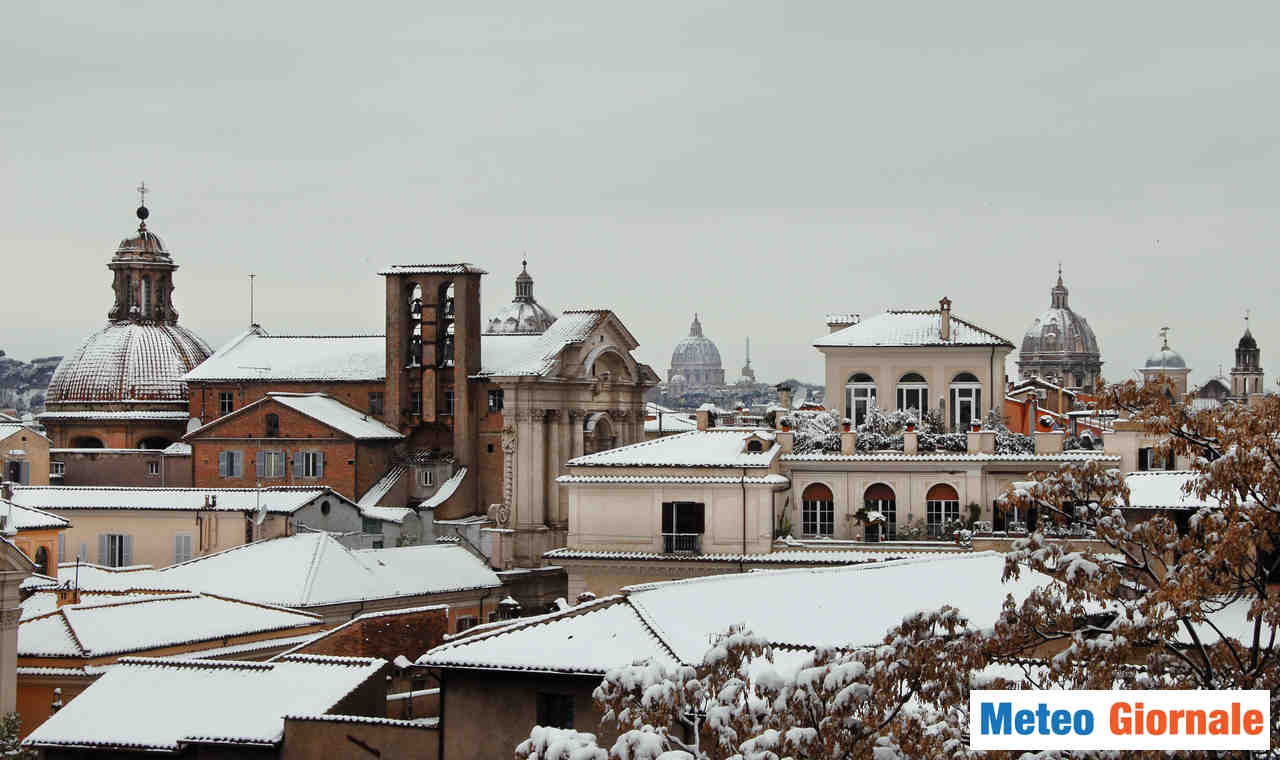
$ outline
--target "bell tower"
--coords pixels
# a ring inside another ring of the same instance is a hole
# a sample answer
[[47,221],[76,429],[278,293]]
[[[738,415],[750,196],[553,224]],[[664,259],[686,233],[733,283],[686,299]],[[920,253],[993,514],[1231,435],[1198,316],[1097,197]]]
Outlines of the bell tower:
[[1235,350],[1236,361],[1231,373],[1232,397],[1238,400],[1246,400],[1249,396],[1264,393],[1264,375],[1260,362],[1260,349],[1249,328],[1250,314],[1246,311],[1245,319],[1246,329]]
[[160,238],[146,227],[150,211],[145,205],[146,186],[144,182],[139,186],[140,204],[136,212],[139,224],[136,236],[122,241],[107,267],[113,271],[114,302],[107,318],[113,322],[131,322],[175,325],[178,321],[178,314],[172,303],[172,273],[178,268]]
[[436,514],[442,520],[479,512],[476,465],[478,453],[478,421],[482,397],[476,377],[481,372],[481,348],[480,283],[485,271],[467,263],[453,264],[397,265],[380,271],[386,282],[386,423],[404,434],[414,448],[451,448],[458,467],[471,467],[474,471],[463,480],[455,494]]

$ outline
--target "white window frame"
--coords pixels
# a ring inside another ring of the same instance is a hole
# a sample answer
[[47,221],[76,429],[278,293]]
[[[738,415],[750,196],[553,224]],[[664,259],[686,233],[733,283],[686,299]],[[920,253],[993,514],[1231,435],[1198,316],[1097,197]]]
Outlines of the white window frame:
[[[981,383],[965,382],[953,382],[950,387],[950,396],[952,423],[955,430],[962,430],[972,421],[981,421],[983,417],[981,413],[981,395],[982,387]],[[960,412],[963,400],[972,403],[972,413],[969,422],[962,422]]]
[[127,566],[128,554],[128,536],[125,534],[112,533],[106,535],[106,540],[107,554],[103,559],[105,560],[104,564],[109,567],[122,567]]
[[286,477],[286,461],[285,452],[280,450],[263,450],[263,472],[258,473],[259,477],[263,478],[278,479]]
[[877,387],[875,383],[864,381],[846,384],[846,400],[845,407],[848,412],[848,417],[854,426],[864,423],[871,410],[876,407],[877,395]]
[[430,487],[434,485],[434,473],[432,469],[424,469],[422,473],[422,485],[425,487]]
[[194,539],[191,533],[179,533],[175,535],[175,549],[174,564],[189,561],[194,557]]
[[295,473],[295,476],[309,478],[316,478],[320,477],[322,452],[313,450],[309,450],[300,452],[302,459],[303,468],[301,473]]
[[802,533],[807,536],[834,536],[834,500],[820,500],[802,499]]
[[65,462],[61,461],[53,461],[51,464],[51,475],[60,476],[65,474]]
[[157,460],[151,460],[146,462],[146,475],[149,477],[160,477],[160,462]]
[[926,525],[931,534],[941,535],[942,529],[948,524],[959,519],[959,500],[949,500],[937,499],[926,501]]
[[229,414],[234,411],[234,392],[230,391],[219,391],[219,416],[223,416]]
[[899,383],[897,387],[897,407],[900,411],[915,410],[922,416],[928,409],[928,385],[917,383]]

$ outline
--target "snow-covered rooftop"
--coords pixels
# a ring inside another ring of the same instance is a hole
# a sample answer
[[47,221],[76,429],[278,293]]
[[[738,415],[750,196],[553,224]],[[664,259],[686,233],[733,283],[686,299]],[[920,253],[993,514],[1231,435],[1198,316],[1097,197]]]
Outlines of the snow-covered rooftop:
[[135,597],[122,601],[97,598],[85,603],[64,606],[48,613],[23,620],[18,628],[18,654],[22,657],[56,657],[93,658],[215,640],[224,643],[225,638],[315,626],[323,622],[320,617],[292,610],[203,594],[161,595]]
[[1122,457],[1100,450],[1074,450],[1058,453],[1034,454],[998,454],[976,453],[972,454],[930,453],[908,454],[896,451],[871,452],[855,454],[823,453],[791,454],[784,455],[781,460],[794,463],[801,462],[992,462],[1060,463],[1088,461],[1119,462]]
[[692,431],[697,429],[697,423],[687,413],[665,412],[652,412],[648,412],[654,419],[646,419],[644,433],[649,434],[655,434],[659,433],[666,434]]
[[423,509],[434,509],[449,499],[456,491],[467,475],[468,467],[460,467],[452,476],[442,483],[433,495],[418,506]]
[[216,427],[228,420],[265,404],[278,403],[308,417],[330,428],[359,440],[398,440],[403,438],[402,434],[366,413],[351,407],[324,393],[293,393],[269,392],[264,397],[229,414],[186,434],[184,438],[198,437],[202,431]]
[[326,533],[316,532],[254,542],[156,571],[155,576],[162,583],[264,603],[296,607],[312,607],[355,601],[430,594],[500,586],[500,579],[481,561],[461,546],[444,544],[352,551]]
[[216,497],[216,505],[212,508],[221,511],[256,511],[261,504],[269,513],[291,514],[321,496],[345,500],[342,496],[326,487],[301,487],[285,486],[256,489],[105,487],[63,486],[14,486],[12,501],[21,506],[54,511],[86,509],[175,510],[204,510],[206,497]]
[[137,751],[156,750],[177,751],[190,744],[243,744],[269,746],[282,741],[285,714],[319,714],[328,712],[350,693],[382,671],[384,660],[295,655],[268,663],[195,660],[124,659],[35,730],[27,739],[28,746],[122,747]]
[[784,486],[790,483],[787,477],[776,473],[758,477],[702,476],[649,476],[615,475],[592,476],[566,475],[559,476],[555,481],[563,485],[582,484],[613,484],[624,485],[659,484],[739,485],[755,485]]
[[380,500],[384,498],[408,473],[408,468],[404,465],[393,465],[387,473],[372,486],[358,499],[357,504],[363,509],[377,506]]
[[3,440],[17,433],[27,433],[35,436],[39,436],[48,440],[46,436],[31,428],[23,425],[17,422],[0,422],[0,440]]
[[389,265],[377,273],[380,275],[407,274],[487,274],[488,272],[470,263],[463,262],[459,263],[435,264],[407,264]]
[[1138,508],[1161,509],[1183,509],[1192,510],[1204,507],[1218,507],[1222,504],[1215,499],[1201,499],[1183,492],[1183,486],[1196,480],[1197,473],[1190,471],[1145,471],[1126,473],[1125,481],[1130,491],[1129,507]]
[[41,413],[36,417],[42,421],[65,420],[90,421],[94,420],[111,421],[186,421],[189,417],[189,413],[185,411],[161,411],[132,410],[128,411],[50,411]]
[[272,336],[260,327],[254,327],[222,346],[211,356],[184,377],[187,382],[242,380],[347,381],[381,381],[385,379],[385,338],[379,335],[321,336]]
[[56,528],[67,528],[71,523],[63,518],[40,509],[23,506],[0,498],[0,520],[3,520],[5,529],[26,530]]
[[1005,557],[996,551],[917,557],[828,568],[768,570],[641,585],[624,589],[621,595],[484,634],[447,643],[426,653],[418,663],[436,666],[530,670],[593,674],[649,656],[699,663],[711,640],[735,623],[742,623],[771,642],[802,647],[877,645],[889,629],[914,611],[953,605],[976,626],[988,626],[997,618],[1008,593],[1018,602],[1050,579],[1025,572],[1019,580],[1001,583]]
[[704,431],[695,431],[657,438],[571,459],[568,464],[572,466],[595,466],[618,467],[643,466],[699,467],[769,467],[782,449],[778,446],[771,446],[764,451],[752,452],[746,450],[746,442],[756,431],[750,429],[717,428]]
[[941,336],[941,313],[935,310],[889,310],[832,333],[820,337],[813,342],[816,347],[930,346],[1000,346],[1014,348],[1009,341],[952,314],[950,340],[943,340]]
[[506,334],[481,336],[481,374],[487,376],[538,376],[547,374],[552,370],[559,355],[569,345],[582,342],[609,315],[609,311],[567,311],[544,332],[536,335]]

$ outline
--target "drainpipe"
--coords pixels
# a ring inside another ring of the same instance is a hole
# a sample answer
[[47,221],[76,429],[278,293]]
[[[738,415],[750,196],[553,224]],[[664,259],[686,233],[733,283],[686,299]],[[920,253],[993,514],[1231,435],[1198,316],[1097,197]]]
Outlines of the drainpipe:
[[740,484],[742,495],[742,551],[740,559],[740,573],[745,572],[744,564],[745,556],[747,553],[747,512],[745,482],[746,478],[746,469],[744,468],[741,475]]
[[438,740],[438,747],[437,756],[438,760],[443,760],[445,756],[444,752],[445,748],[445,709],[446,701],[445,670],[441,669],[436,679],[438,684],[439,692],[439,698],[438,703],[439,707],[438,726],[437,732]]
[[[996,389],[994,385],[994,352],[995,346],[991,345],[991,354],[989,364],[989,384],[990,390],[989,407],[989,411],[994,411],[995,407]],[[1006,390],[1002,387],[999,392],[1002,400],[1001,406],[1003,407],[1003,401]],[[985,428],[985,418],[983,421]]]

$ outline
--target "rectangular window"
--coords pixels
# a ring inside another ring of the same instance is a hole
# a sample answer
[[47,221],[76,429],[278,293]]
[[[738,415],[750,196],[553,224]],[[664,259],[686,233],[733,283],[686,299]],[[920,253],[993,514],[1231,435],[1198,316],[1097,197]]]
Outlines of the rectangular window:
[[487,395],[488,399],[488,411],[493,412],[501,411],[504,406],[504,392],[501,388],[494,390],[489,390]]
[[443,415],[452,415],[454,412],[454,392],[451,390],[447,390],[443,392],[442,403],[439,413]]
[[928,410],[928,390],[927,385],[902,384],[897,387],[897,408],[902,411],[913,410],[921,415]]
[[952,500],[928,500],[926,504],[927,532],[930,537],[938,538],[943,536],[948,525],[959,520],[959,502]]
[[218,459],[219,463],[219,476],[225,478],[243,478],[243,452],[236,450],[226,450],[219,453]]
[[324,457],[321,451],[303,451],[295,453],[294,474],[295,478],[306,478],[317,479],[323,477]]
[[55,461],[51,463],[51,476],[62,477],[65,472],[65,462]]
[[1152,469],[1153,457],[1153,448],[1140,448],[1138,451],[1138,458],[1137,467],[1139,471],[1147,471]]
[[58,532],[58,543],[57,547],[58,551],[58,556],[56,560],[56,565],[66,561],[65,532]]
[[160,475],[160,461],[148,461],[146,464],[146,472],[148,476],[157,477]]
[[700,541],[705,529],[704,515],[705,511],[704,504],[692,502],[667,502],[663,504],[662,523],[664,553],[700,553]]
[[231,413],[234,409],[233,392],[225,391],[219,393],[219,415],[225,415]]
[[174,562],[175,564],[188,561],[193,558],[193,535],[185,533],[180,533],[175,535]]
[[422,409],[422,395],[421,391],[412,391],[410,394],[410,413],[414,415],[421,415]]
[[573,728],[574,714],[574,700],[572,695],[538,692],[536,696],[537,702],[537,725],[541,726],[568,729]]
[[459,633],[463,632],[477,625],[478,623],[478,618],[474,616],[459,616],[456,620],[456,632]]
[[257,474],[259,478],[270,479],[277,479],[285,477],[285,456],[283,451],[259,451],[257,455]]
[[362,517],[362,527],[363,533],[373,535],[381,535],[383,532],[383,523],[379,520],[367,517]]
[[369,411],[371,415],[381,417],[384,413],[384,392],[369,392]]
[[429,487],[434,485],[434,473],[432,469],[427,469],[422,472],[422,485]]
[[99,534],[99,564],[110,567],[119,567],[132,565],[132,536],[125,534]]

